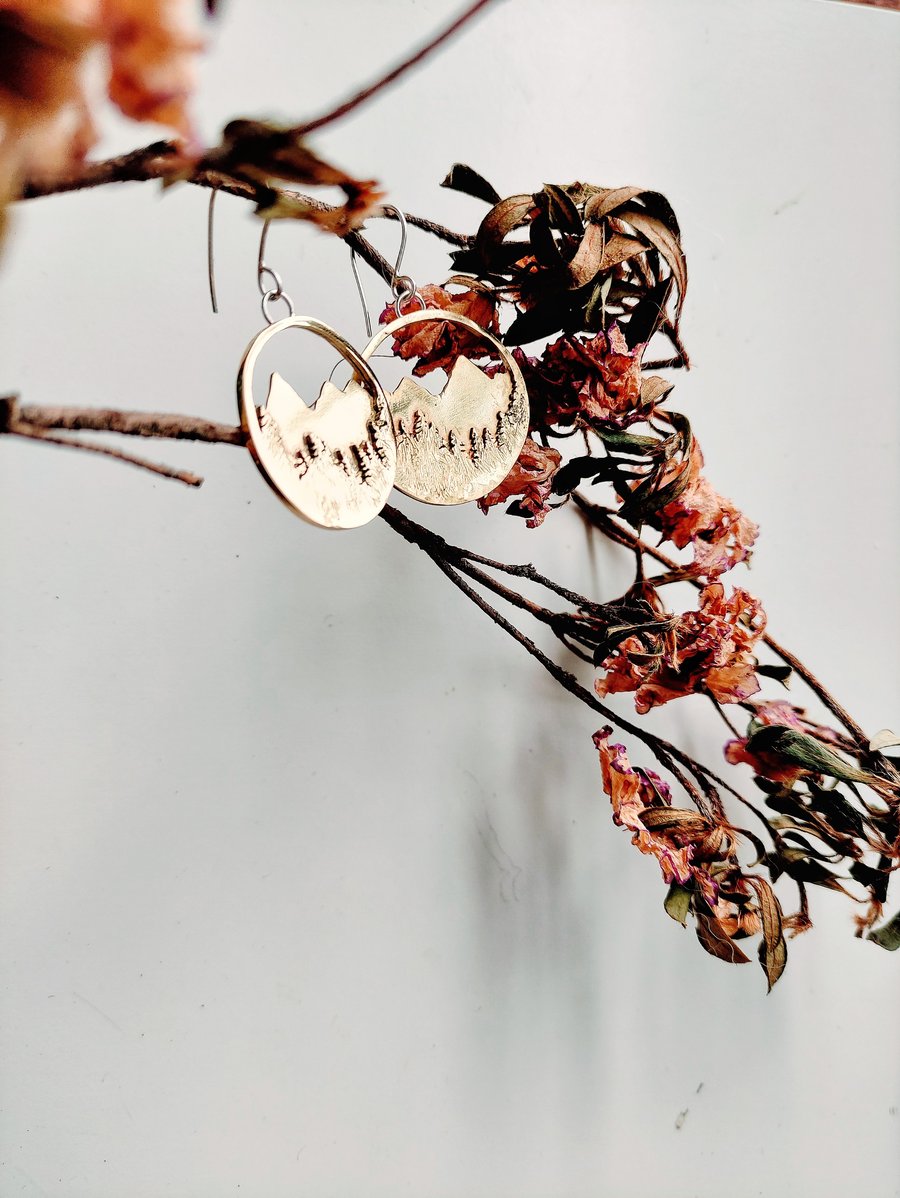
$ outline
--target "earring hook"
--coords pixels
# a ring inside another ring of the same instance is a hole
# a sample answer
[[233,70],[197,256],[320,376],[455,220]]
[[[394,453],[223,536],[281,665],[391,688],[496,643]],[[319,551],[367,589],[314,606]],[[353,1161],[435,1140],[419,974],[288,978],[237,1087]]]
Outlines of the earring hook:
[[[271,325],[275,322],[269,310],[269,305],[276,300],[283,300],[288,309],[288,315],[292,317],[294,313],[294,308],[292,300],[284,290],[282,279],[278,272],[265,262],[265,251],[271,219],[266,219],[263,224],[259,245],[257,264],[257,282],[259,291],[262,298],[261,303],[262,311],[267,323]],[[269,279],[273,285],[269,287],[264,280]]]
[[403,304],[408,302],[414,298],[418,298],[424,309],[424,302],[419,294],[415,281],[410,275],[400,275],[400,270],[406,250],[408,231],[407,221],[404,213],[396,205],[389,204],[382,207],[383,213],[392,213],[400,226],[401,234],[400,246],[393,269],[390,286],[395,298],[399,315]]
[[[268,324],[273,324],[276,320],[270,313],[269,308],[272,301],[283,300],[287,307],[289,316],[294,316],[294,306],[288,294],[284,291],[282,279],[276,270],[265,262],[265,251],[270,221],[268,218],[264,223],[260,238],[257,262],[257,279],[263,314]],[[219,313],[215,276],[214,239],[214,223],[215,201],[219,190],[214,188],[210,194],[207,222],[207,264],[210,299],[213,313]]]
[[214,210],[215,202],[219,189],[213,188],[210,194],[207,223],[207,257],[208,279],[210,298],[213,313],[218,314],[219,310],[217,300],[215,276],[214,251]]
[[362,308],[367,337],[371,340],[373,329],[367,301],[357,264],[357,253],[351,246],[350,253],[351,269],[356,285]]

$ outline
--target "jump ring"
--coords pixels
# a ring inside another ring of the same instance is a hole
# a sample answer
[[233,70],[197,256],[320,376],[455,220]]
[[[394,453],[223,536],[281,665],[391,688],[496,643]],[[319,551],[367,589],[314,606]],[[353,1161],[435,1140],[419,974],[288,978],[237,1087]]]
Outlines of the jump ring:
[[415,311],[416,307],[410,308],[409,306],[415,300],[418,310],[425,310],[427,306],[419,291],[414,289],[410,292],[404,292],[398,296],[395,302],[395,306],[398,317],[408,314],[409,311]]
[[[278,272],[267,265],[263,264],[258,268],[258,287],[261,295],[272,294],[279,298],[284,294],[283,289],[283,282]],[[264,275],[275,285],[268,288],[264,283]]]
[[392,289],[397,301],[409,300],[416,293],[416,286],[414,281],[409,275],[402,275],[393,277],[392,284]]
[[294,309],[293,304],[289,296],[285,293],[273,289],[268,291],[262,296],[261,307],[264,318],[269,325],[275,324],[276,320],[270,313],[269,306],[272,301],[281,300],[285,303],[288,309],[288,317],[294,317]]

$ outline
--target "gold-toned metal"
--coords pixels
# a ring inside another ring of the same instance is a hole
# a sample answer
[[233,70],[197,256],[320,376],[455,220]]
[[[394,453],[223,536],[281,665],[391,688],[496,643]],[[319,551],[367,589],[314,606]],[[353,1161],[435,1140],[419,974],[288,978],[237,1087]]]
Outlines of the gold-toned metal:
[[[335,329],[311,318],[292,315],[263,329],[248,346],[239,370],[237,386],[240,417],[256,464],[271,487],[296,514],[316,525],[332,529],[357,528],[374,518],[384,505],[395,480],[396,445],[386,396],[376,376],[361,355]],[[305,329],[329,342],[353,368],[354,378],[341,390],[329,382],[324,383],[314,408],[309,407],[277,372],[271,374],[265,407],[257,409],[252,390],[254,367],[264,345],[282,331],[293,328]]]
[[449,371],[447,384],[437,397],[407,376],[388,397],[397,443],[397,468],[395,486],[405,494],[430,504],[457,505],[485,496],[505,478],[518,457],[528,432],[529,408],[526,388],[520,369],[506,347],[470,318],[434,308],[406,313],[377,331],[361,353],[368,360],[385,340],[411,324],[443,320],[477,334],[499,355],[505,371],[492,378],[466,357],[460,356]]

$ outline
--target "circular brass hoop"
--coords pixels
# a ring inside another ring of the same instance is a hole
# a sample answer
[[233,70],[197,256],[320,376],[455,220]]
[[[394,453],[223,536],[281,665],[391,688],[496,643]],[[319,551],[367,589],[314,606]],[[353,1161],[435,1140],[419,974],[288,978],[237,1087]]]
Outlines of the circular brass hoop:
[[[339,332],[314,318],[291,315],[261,330],[249,344],[240,365],[237,382],[238,409],[242,428],[247,433],[251,455],[267,483],[291,510],[312,524],[333,529],[360,527],[380,512],[395,481],[396,449],[387,399],[381,384],[364,357]],[[311,409],[278,374],[271,375],[265,408],[258,410],[253,395],[253,373],[261,351],[271,339],[291,327],[307,331],[327,341],[349,363],[355,375],[342,391],[326,382],[316,407]]]
[[438,309],[408,312],[376,331],[361,353],[369,360],[385,340],[411,325],[441,321],[462,327],[486,342],[500,359],[508,380],[508,391],[504,382],[488,378],[482,369],[461,355],[448,373],[448,383],[439,396],[434,396],[409,377],[387,396],[397,442],[396,487],[409,496],[431,504],[454,505],[484,497],[506,477],[518,457],[529,430],[529,407],[525,381],[511,353],[496,337],[468,317]]

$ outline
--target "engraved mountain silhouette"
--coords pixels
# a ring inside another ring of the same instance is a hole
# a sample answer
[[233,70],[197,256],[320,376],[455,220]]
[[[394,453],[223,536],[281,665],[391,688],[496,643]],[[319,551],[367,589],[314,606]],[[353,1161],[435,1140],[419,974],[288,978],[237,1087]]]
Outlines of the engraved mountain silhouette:
[[407,376],[388,397],[397,440],[397,488],[407,494],[429,503],[458,504],[485,496],[505,478],[519,455],[527,433],[529,414],[525,388],[517,369],[490,378],[468,358],[458,357],[440,394],[436,396]]
[[272,485],[293,508],[310,521],[332,528],[358,527],[373,518],[381,510],[394,483],[396,452],[386,408],[354,379],[341,390],[328,381],[323,384],[315,407],[309,407],[279,373],[272,373],[266,403],[259,412],[260,436],[254,449]]

